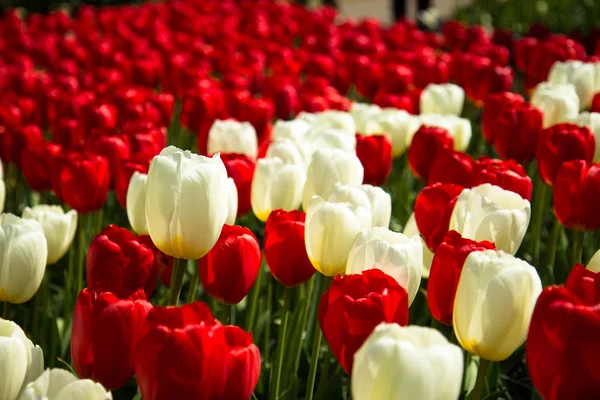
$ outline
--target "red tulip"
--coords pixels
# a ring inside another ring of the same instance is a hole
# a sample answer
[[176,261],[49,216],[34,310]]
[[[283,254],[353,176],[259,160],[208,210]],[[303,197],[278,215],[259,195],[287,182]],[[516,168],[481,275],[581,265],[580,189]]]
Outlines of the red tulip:
[[220,236],[215,245],[208,254],[199,260],[200,280],[204,288],[209,295],[221,302],[228,304],[237,304],[246,296],[253,285],[258,275],[262,257],[260,246],[255,236],[249,229],[238,226],[224,225]]
[[135,171],[142,173],[147,174],[151,160],[144,153],[139,153],[133,156],[128,160],[122,161],[116,172],[115,185],[115,191],[117,199],[122,208],[126,209],[126,199],[129,183],[132,176]]
[[594,164],[581,160],[573,160],[563,164],[560,168],[554,183],[554,207],[557,219],[567,228],[580,231],[590,231],[600,228],[600,213],[597,212],[597,208],[600,201],[600,164]]
[[242,104],[239,119],[242,121],[248,121],[253,125],[257,133],[259,143],[266,140],[269,140],[271,136],[271,122],[274,118],[275,110],[274,104],[271,100],[265,99],[250,98],[250,99]]
[[199,133],[206,128],[206,133],[214,121],[222,114],[224,106],[224,95],[222,89],[211,89],[213,88],[202,91],[199,90],[186,92],[182,99],[181,118],[181,124],[194,132]]
[[23,158],[23,154],[27,146],[37,144],[43,140],[42,131],[38,126],[32,125],[21,127],[13,131],[8,131],[3,135],[1,136],[2,142],[0,146],[2,158],[4,162],[15,164],[20,170],[22,167],[22,163],[28,161]]
[[449,228],[450,220],[457,198],[464,188],[460,185],[439,183],[425,187],[419,194],[416,199],[414,208],[415,218],[419,231],[430,250],[435,251],[438,245],[441,243]]
[[144,244],[148,248],[152,250],[154,257],[154,264],[152,268],[153,271],[158,271],[161,281],[166,287],[170,287],[171,278],[174,258],[163,253],[155,246],[152,240],[149,235],[140,235],[138,238],[140,243]]
[[238,208],[237,215],[239,216],[247,214],[251,209],[251,204],[250,197],[252,180],[255,168],[255,161],[243,154],[229,154],[221,153],[221,158],[227,171],[228,176],[232,178],[236,186],[238,195]]
[[260,354],[258,348],[252,343],[252,335],[234,326],[223,326],[215,320],[207,306],[199,301],[179,307],[156,307],[148,313],[145,329],[147,333],[139,342],[135,361],[135,374],[143,398],[161,400],[177,398],[202,399],[245,399],[250,397],[258,380],[260,369]]
[[81,213],[85,213],[98,210],[102,208],[106,200],[109,187],[109,169],[107,160],[102,156],[84,152],[72,152],[66,155],[57,156],[52,167],[52,187],[58,199],[64,202]]
[[443,241],[437,248],[434,255],[431,266],[427,289],[428,296],[427,297],[429,308],[433,317],[440,322],[447,325],[452,325],[452,315],[455,295],[463,265],[467,257],[471,252],[491,249],[495,249],[494,244],[488,241],[477,242],[466,238],[462,238],[458,232],[454,231],[450,231],[444,237]]
[[581,127],[577,125],[569,123],[561,123],[545,129],[540,134],[537,152],[537,163],[540,176],[547,185],[553,186],[555,178],[562,164],[571,160],[584,160],[590,162],[592,161],[596,145],[594,137],[588,127]]
[[86,139],[85,146],[85,150],[105,157],[109,164],[110,182],[110,188],[114,187],[117,171],[121,163],[129,158],[130,154],[130,147],[128,135],[123,134],[108,134],[101,131],[96,131]]
[[115,130],[117,123],[117,116],[118,110],[113,104],[98,104],[88,107],[84,115],[84,125],[87,130],[97,129],[102,130]]
[[412,69],[404,65],[396,64],[388,64],[383,69],[383,75],[380,83],[380,87],[385,88],[386,92],[391,93],[401,93],[406,92],[409,87],[413,84],[414,76]]
[[471,181],[471,174],[474,162],[469,154],[457,151],[450,148],[444,148],[436,153],[430,168],[427,182],[429,186],[435,183],[450,183],[468,187]]
[[29,186],[34,190],[40,192],[52,189],[52,180],[51,172],[54,158],[62,152],[61,146],[47,141],[38,141],[28,144],[23,153],[22,173]]
[[265,256],[266,262],[273,276],[276,279],[285,286],[290,287],[298,285],[303,283],[310,279],[316,271],[309,259],[306,250],[304,233],[305,221],[306,216],[304,212],[296,211],[286,211],[278,209],[273,211],[269,216],[265,227],[264,246]]
[[427,182],[430,168],[439,151],[446,148],[453,148],[453,139],[449,132],[444,128],[432,126],[421,126],[414,136],[408,151],[408,158],[409,166],[413,174],[418,178]]
[[79,120],[65,118],[61,118],[56,121],[52,127],[53,138],[52,141],[62,146],[66,149],[73,150],[79,150],[83,149],[85,137],[85,129]]
[[474,187],[482,184],[489,183],[519,194],[523,199],[531,200],[532,188],[532,181],[527,175],[525,168],[513,160],[507,160],[491,159],[482,155],[473,165],[473,169],[470,178],[470,186]]
[[405,326],[408,322],[408,296],[406,290],[399,285],[394,279],[378,269],[365,270],[360,274],[338,275],[333,279],[330,289],[322,295],[319,305],[318,317],[320,326],[332,352],[347,373],[351,375],[354,354],[360,347],[375,328],[382,322],[397,323]]
[[600,92],[594,95],[590,112],[596,112],[596,113],[600,112]]
[[141,154],[150,159],[159,154],[162,149],[166,146],[166,136],[167,132],[165,128],[159,128],[150,123],[138,122],[128,122],[123,125],[120,131],[128,136],[130,145],[130,153],[132,157]]
[[498,121],[502,112],[507,108],[512,108],[524,103],[526,102],[520,94],[509,92],[503,92],[499,93],[493,94],[486,99],[483,110],[482,121],[482,130],[484,138],[490,143],[494,143],[497,133],[504,133],[497,128]]
[[148,302],[142,290],[138,291],[128,298],[120,299],[112,293],[85,288],[81,291],[76,302],[73,320],[71,347],[71,353],[74,367],[78,375],[82,378],[88,378],[98,382],[110,389],[117,389],[125,385],[134,374],[134,359],[136,352],[136,346],[143,333],[143,327],[146,316],[152,305]]
[[594,397],[600,384],[600,367],[596,361],[600,355],[600,345],[598,341],[598,332],[600,332],[600,278],[598,274],[584,268],[581,264],[577,264],[571,271],[565,286],[552,286],[544,289],[536,304],[532,317],[527,340],[526,353],[527,364],[533,384],[543,397],[548,400],[575,399],[588,399]]
[[390,173],[392,165],[392,148],[390,139],[385,135],[371,135],[367,136],[356,134],[356,154],[364,168],[364,174],[363,183],[372,185],[381,186],[386,180]]

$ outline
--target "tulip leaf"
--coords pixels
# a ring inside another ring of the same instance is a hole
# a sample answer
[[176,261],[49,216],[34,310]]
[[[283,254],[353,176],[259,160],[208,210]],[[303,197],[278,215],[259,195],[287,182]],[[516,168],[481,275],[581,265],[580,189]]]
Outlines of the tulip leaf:
[[484,396],[484,400],[493,400],[501,398],[503,396],[508,392],[505,391],[497,391],[493,393],[485,397]]

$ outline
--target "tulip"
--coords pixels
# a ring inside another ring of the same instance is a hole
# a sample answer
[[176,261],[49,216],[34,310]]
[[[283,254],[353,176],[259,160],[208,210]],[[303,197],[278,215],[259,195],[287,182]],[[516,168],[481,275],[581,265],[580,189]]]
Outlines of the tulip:
[[411,147],[413,138],[422,126],[443,128],[449,133],[455,150],[464,151],[468,148],[472,135],[472,130],[470,120],[451,115],[441,115],[427,114],[413,117],[409,121],[407,128],[406,145]]
[[428,181],[429,172],[433,161],[437,158],[437,154],[443,150],[453,148],[453,140],[449,133],[446,129],[438,127],[421,126],[414,136],[408,151],[408,162],[412,173],[421,180]]
[[373,185],[380,186],[384,184],[390,173],[392,165],[392,147],[390,139],[385,135],[372,135],[364,136],[356,133],[356,153],[364,169],[364,174],[363,183]]
[[527,175],[525,168],[513,160],[509,160],[505,161],[497,159],[491,159],[482,155],[473,165],[473,169],[470,178],[470,186],[477,186],[485,183],[489,183],[518,194],[523,198],[529,201],[531,198],[533,184],[531,180]]
[[128,160],[121,163],[116,172],[115,185],[115,193],[120,205],[125,209],[127,209],[127,204],[126,200],[128,195],[128,189],[132,176],[136,172],[146,175],[152,158],[147,156],[146,154],[138,154],[133,156]]
[[488,241],[477,242],[469,239],[463,238],[457,231],[451,231],[446,234],[443,241],[437,248],[431,264],[431,268],[427,288],[427,299],[430,311],[433,317],[440,322],[447,325],[452,325],[452,315],[456,291],[463,266],[468,255],[475,251],[494,250],[495,248],[494,244]]
[[579,104],[580,110],[587,109],[591,107],[593,97],[599,88],[600,82],[595,82],[595,69],[593,63],[586,63],[576,60],[570,60],[563,62],[555,62],[549,72],[547,81],[554,84],[572,84],[579,99]]
[[515,193],[490,184],[483,184],[470,189],[464,189],[457,198],[450,220],[449,229],[454,230],[466,238],[478,241],[488,240],[494,243],[498,249],[513,255],[517,252],[525,235],[530,220],[531,212],[530,202]]
[[37,399],[52,400],[67,400],[75,398],[83,400],[112,400],[112,394],[106,391],[102,385],[87,379],[78,379],[71,373],[63,369],[46,369],[34,382],[29,383],[19,398],[19,400],[33,400]]
[[306,178],[303,166],[290,164],[285,164],[279,157],[259,159],[256,168],[252,182],[251,195],[252,210],[259,220],[266,221],[273,210],[278,209],[289,211],[297,209],[302,201],[302,192]]
[[360,274],[363,270],[379,269],[392,277],[407,291],[410,305],[416,296],[421,280],[421,271],[423,264],[423,247],[420,236],[416,235],[410,238],[401,233],[397,233],[381,227],[375,227],[367,232],[361,232],[357,237],[350,251],[346,268],[346,274]]
[[365,103],[353,102],[350,108],[349,112],[353,119],[358,133],[365,134],[366,132],[366,127],[368,122],[382,111],[380,107],[376,105],[372,104]]
[[536,87],[531,98],[531,104],[541,110],[543,114],[543,128],[548,128],[554,125],[571,120],[577,116],[579,111],[579,99],[574,87],[569,84],[556,84],[547,82],[543,82]]
[[276,138],[269,146],[266,153],[266,158],[278,157],[286,164],[300,165],[302,166],[306,165],[310,162],[311,152],[310,146],[304,142],[299,142],[294,139],[286,138]]
[[[526,356],[527,364],[534,386],[544,398],[549,400],[568,399],[584,399],[592,397],[600,384],[598,364],[590,361],[600,356],[600,351],[597,346],[597,333],[600,326],[600,312],[598,306],[600,299],[599,285],[600,279],[597,272],[585,269],[581,264],[576,264],[571,271],[565,286],[553,286],[545,288],[539,297],[534,309],[527,337]],[[586,368],[580,367],[586,364]]]
[[238,207],[238,195],[236,186],[234,181],[231,177],[227,179],[228,195],[228,215],[225,223],[230,225],[234,224],[236,219]]
[[313,196],[317,195],[327,199],[334,189],[336,183],[353,186],[358,186],[363,182],[364,170],[360,161],[356,155],[350,154],[338,149],[319,149],[313,155],[312,160],[308,168],[302,199],[302,207],[306,211]]
[[463,186],[470,186],[472,169],[474,162],[468,154],[456,151],[446,147],[436,152],[435,157],[429,166],[427,185],[431,185],[437,183],[444,183],[455,184]]
[[236,186],[238,197],[238,209],[237,216],[246,215],[251,209],[251,191],[252,179],[255,169],[255,162],[247,156],[243,154],[230,154],[222,153],[221,157],[227,171],[228,176],[232,178]]
[[392,157],[395,158],[402,156],[408,147],[407,142],[409,121],[413,118],[410,114],[403,110],[391,109],[383,109],[381,113],[374,115],[364,122],[364,132],[359,132],[366,135],[375,134],[383,134],[389,137],[392,144]]
[[596,205],[600,199],[600,164],[594,164],[581,160],[573,160],[563,164],[556,177],[554,185],[554,208],[556,217],[561,224],[570,229],[578,231],[592,231],[600,228],[600,216],[596,210]]
[[100,382],[104,387],[111,389],[117,389],[125,385],[134,374],[134,358],[137,344],[143,333],[143,325],[147,314],[152,307],[141,289],[128,298],[120,299],[113,293],[85,288],[79,294],[75,307],[73,318],[71,349],[74,369],[80,377]]
[[504,110],[513,108],[525,103],[525,101],[522,95],[510,92],[503,92],[489,95],[484,105],[482,117],[482,132],[485,140],[491,143],[495,141],[496,136],[500,131],[496,127],[501,114]]
[[279,120],[274,124],[272,132],[274,139],[281,138],[286,138],[293,139],[297,141],[301,141],[305,136],[312,126],[312,124],[304,120],[300,119],[295,119],[289,121]]
[[130,157],[130,145],[128,136],[124,134],[118,134],[110,135],[100,131],[96,131],[86,139],[85,148],[86,151],[105,157],[108,162],[110,178],[110,187],[114,188],[117,172],[122,162],[126,160]]
[[265,227],[264,244],[265,259],[273,277],[285,286],[292,287],[303,283],[309,280],[316,271],[309,260],[305,243],[305,224],[306,214],[297,210],[292,211],[274,210],[269,216]]
[[328,110],[323,112],[313,113],[307,113],[303,112],[298,115],[297,118],[305,121],[316,127],[327,129],[338,129],[350,134],[354,135],[356,131],[356,127],[352,117],[348,112],[333,110]]
[[[588,128],[594,137],[595,143],[600,143],[600,113],[594,112],[582,112],[573,122],[583,127],[584,126]],[[596,145],[593,160],[596,163],[600,162],[600,145]]]
[[47,244],[47,256],[46,265],[54,264],[64,256],[71,245],[73,241],[77,227],[77,211],[71,210],[65,214],[63,210],[60,206],[39,205],[32,208],[26,207],[23,212],[22,218],[36,220],[42,227]]
[[23,156],[26,161],[22,165],[22,173],[29,186],[34,190],[39,192],[51,190],[52,186],[51,171],[53,160],[62,150],[61,146],[50,142],[40,141],[29,145],[24,149]]
[[334,276],[345,271],[349,253],[355,239],[361,231],[370,229],[372,225],[372,218],[369,209],[345,203],[329,203],[316,195],[310,202],[306,216],[305,231],[305,239],[307,254],[314,268],[326,276]]
[[110,178],[109,171],[109,166],[107,160],[102,156],[84,152],[73,152],[66,155],[60,156],[56,158],[51,170],[52,176],[52,187],[58,199],[64,202],[77,211],[82,214],[98,210],[102,208],[106,200],[108,194]]
[[193,154],[171,146],[166,148],[152,160],[147,178],[146,195],[146,217],[149,233],[156,246],[164,253],[173,257],[187,259],[197,259],[206,255],[216,242],[228,215],[228,187],[226,170],[218,155],[209,158]]
[[369,185],[364,185],[357,187],[342,185],[337,182],[334,189],[329,197],[329,201],[335,203],[348,203],[354,206],[365,208],[371,212],[373,226],[379,226],[387,228],[389,226],[391,218],[391,196],[381,188]]
[[0,398],[9,400],[16,399],[20,391],[43,372],[43,352],[39,346],[34,346],[20,327],[14,322],[0,318],[0,353],[4,355],[0,360]]
[[461,115],[464,103],[465,94],[463,89],[459,86],[452,84],[430,84],[426,86],[421,94],[420,101],[420,110],[422,114],[454,115],[459,116]]
[[463,357],[461,349],[447,340],[440,332],[431,328],[414,326],[402,327],[396,324],[380,323],[355,354],[353,373],[351,383],[352,397],[357,400],[369,400],[398,398],[432,400],[457,400],[460,394],[463,370]]
[[330,289],[321,296],[318,313],[319,324],[333,354],[348,374],[352,374],[352,369],[355,352],[360,348],[376,326],[383,322],[392,322],[402,325],[408,324],[408,296],[406,290],[399,285],[394,279],[378,269],[365,270],[360,274],[351,274],[343,276],[337,276],[333,279]]
[[541,280],[533,266],[502,251],[486,250],[472,252],[466,258],[457,287],[453,310],[453,321],[454,331],[459,342],[464,349],[486,360],[495,361],[505,360],[524,343],[535,303],[542,290]]
[[220,236],[215,245],[206,256],[199,260],[200,281],[207,293],[212,297],[225,304],[237,304],[246,296],[257,278],[260,268],[262,256],[260,246],[254,234],[247,228],[236,226],[224,225]]
[[540,176],[547,185],[552,186],[559,170],[562,164],[571,160],[581,159],[591,162],[594,156],[596,144],[593,135],[587,127],[580,127],[574,124],[566,123],[562,123],[541,131],[537,153],[537,163]]
[[588,263],[588,264],[586,268],[591,271],[596,272],[600,272],[600,251],[599,249],[592,257]]
[[310,159],[309,155],[320,149],[339,149],[352,154],[356,154],[356,139],[355,134],[350,134],[345,130],[330,128],[317,127],[310,128],[304,139],[301,154],[308,160],[307,164],[310,164]]
[[146,219],[146,193],[147,175],[136,171],[134,172],[129,181],[129,186],[127,190],[126,207],[128,219],[133,230],[138,234],[148,234],[148,227]]
[[234,153],[245,154],[253,160],[257,158],[258,150],[257,133],[253,126],[247,122],[239,122],[232,120],[216,120],[211,127],[208,136],[208,143],[207,151],[210,156],[219,152],[228,153]]
[[258,348],[252,343],[252,335],[235,326],[223,326],[216,321],[204,303],[196,302],[179,307],[155,307],[149,312],[144,330],[148,333],[138,343],[135,361],[136,378],[143,398],[152,399],[184,398],[229,399],[245,399],[250,397],[258,380],[260,369],[260,356]]
[[422,258],[423,262],[421,269],[421,274],[424,279],[429,277],[432,260],[434,254],[428,247],[426,243],[420,233],[417,226],[414,211],[410,216],[403,230],[403,234],[408,237],[412,237],[416,235],[420,238],[422,244],[423,254]]
[[26,125],[28,126],[21,127],[12,131],[8,132],[0,137],[1,142],[0,145],[2,160],[7,163],[14,163],[20,170],[24,162],[28,161],[23,157],[25,149],[29,146],[35,146],[42,141],[42,131],[38,126],[32,125]]
[[43,227],[36,220],[19,218],[12,214],[1,214],[0,219],[0,242],[4,249],[0,257],[0,275],[4,277],[0,285],[0,301],[21,304],[31,299],[38,289],[43,278],[47,259],[48,249]]

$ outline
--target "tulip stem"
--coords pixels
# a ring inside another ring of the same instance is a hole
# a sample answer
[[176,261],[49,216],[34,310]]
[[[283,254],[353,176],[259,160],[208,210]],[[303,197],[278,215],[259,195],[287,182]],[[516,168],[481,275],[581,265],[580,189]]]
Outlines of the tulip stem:
[[303,347],[301,341],[304,330],[307,323],[309,311],[309,307],[311,303],[313,289],[315,285],[315,281],[316,277],[314,277],[308,282],[308,286],[306,291],[302,313],[302,319],[300,323],[300,327],[295,331],[297,332],[294,337],[294,343],[297,344],[295,358],[294,363],[294,376],[296,376],[298,372],[302,350]]
[[283,367],[283,358],[285,346],[285,342],[287,335],[287,330],[290,313],[290,306],[293,289],[286,286],[284,293],[283,308],[276,352],[275,365],[274,372],[275,370],[275,378],[272,384],[272,388],[270,391],[271,399],[278,400],[279,398],[282,371]]
[[533,265],[539,268],[540,243],[541,227],[543,220],[546,203],[548,188],[543,181],[539,180],[538,183],[537,188],[534,194],[534,204],[533,217],[531,224],[532,229],[530,238],[531,242],[530,250]]
[[252,290],[251,298],[250,303],[250,309],[247,314],[246,329],[248,332],[252,332],[256,316],[256,311],[260,295],[264,272],[263,265],[261,265],[257,279]]
[[487,375],[487,370],[489,363],[489,361],[480,357],[480,360],[476,380],[471,399],[474,400],[480,400],[483,393],[483,388],[484,388]]
[[557,218],[554,219],[547,252],[548,258],[546,265],[548,276],[552,281],[552,283],[554,282],[555,268],[555,263],[559,236],[562,226]]
[[572,237],[573,241],[572,246],[571,269],[575,264],[582,262],[582,250],[584,231],[574,231]]
[[174,258],[173,269],[173,277],[171,282],[168,305],[174,305],[176,306],[179,299],[185,271],[184,263],[182,263],[182,259],[178,258]]
[[312,400],[316,378],[316,372],[318,364],[318,360],[320,351],[322,336],[322,332],[319,324],[316,322],[314,329],[314,337],[311,356],[309,373],[306,393],[305,400]]
[[82,289],[83,281],[83,272],[85,269],[85,253],[86,231],[88,219],[86,214],[82,213],[80,216],[78,226],[78,247],[77,270],[77,278],[76,282],[74,286],[75,290],[75,295],[74,299],[76,299]]
[[198,265],[195,261],[193,265],[194,267],[194,271],[192,276],[190,279],[190,286],[188,290],[186,301],[186,303],[191,303],[195,300],[199,279],[199,267]]
[[4,301],[3,306],[2,319],[7,319],[8,317],[8,301]]

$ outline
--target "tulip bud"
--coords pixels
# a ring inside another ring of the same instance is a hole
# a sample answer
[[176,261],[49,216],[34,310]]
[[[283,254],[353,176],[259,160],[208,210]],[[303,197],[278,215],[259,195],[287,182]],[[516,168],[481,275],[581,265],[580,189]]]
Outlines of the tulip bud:
[[296,119],[288,121],[279,120],[274,124],[272,133],[274,139],[281,138],[286,138],[293,139],[297,141],[301,141],[305,136],[312,126],[312,124],[302,119]]
[[46,239],[48,252],[46,262],[48,265],[53,264],[62,258],[69,248],[74,238],[77,227],[77,211],[71,210],[65,214],[63,210],[60,206],[39,205],[32,208],[27,207],[23,210],[22,218],[35,220],[40,223]]
[[309,122],[312,126],[327,129],[337,129],[353,135],[356,133],[356,127],[353,119],[351,115],[344,111],[329,110],[311,114],[309,113],[300,113],[297,118]]
[[238,198],[237,216],[246,215],[251,209],[251,186],[255,168],[255,162],[247,156],[242,154],[228,154],[222,153],[221,157],[227,171],[228,176],[233,179],[236,186]]
[[46,369],[34,382],[29,383],[19,398],[19,400],[35,400],[39,399],[56,400],[67,400],[76,398],[83,400],[112,400],[112,394],[105,390],[103,386],[88,379],[78,379],[71,373],[63,369]]
[[491,159],[485,156],[481,156],[473,165],[473,169],[470,178],[470,186],[477,186],[485,183],[489,183],[518,194],[523,198],[530,201],[532,192],[532,181],[528,176],[525,168],[513,160],[507,160]]
[[461,349],[447,340],[441,333],[432,328],[413,326],[402,327],[396,324],[380,323],[355,354],[351,385],[353,398],[357,400],[370,400],[400,398],[457,400],[460,394],[463,370],[463,357]]
[[357,187],[349,186],[336,183],[334,190],[329,197],[328,201],[335,203],[349,203],[355,206],[362,207],[369,210],[372,216],[372,226],[389,227],[391,216],[391,196],[381,188],[369,185],[364,185]]
[[579,110],[579,99],[573,85],[567,84],[556,84],[548,82],[543,82],[536,87],[531,98],[531,104],[541,110],[543,114],[543,128],[547,128],[557,124],[571,120],[577,117]]
[[422,114],[455,115],[460,116],[463,108],[465,95],[464,91],[460,86],[448,83],[449,84],[430,84],[422,91],[420,99],[420,110]]
[[430,185],[437,183],[442,183],[455,184],[463,186],[470,186],[471,176],[474,163],[470,155],[446,147],[437,151],[434,158],[429,167],[427,184]]
[[0,219],[0,243],[5,251],[0,254],[0,274],[4,278],[0,284],[0,301],[21,304],[31,299],[38,289],[44,276],[48,251],[47,243],[42,226],[37,221],[30,219],[22,219],[12,214],[1,214]]
[[[307,144],[308,150],[311,154],[320,149],[339,149],[352,154],[356,154],[356,138],[354,134],[350,134],[346,131],[338,129],[317,127],[313,127],[307,133],[303,142]],[[303,149],[300,153],[305,154],[306,150]],[[308,160],[308,165],[310,162],[310,157],[306,157]]]
[[85,148],[86,151],[105,157],[108,162],[110,179],[110,188],[114,188],[117,172],[122,162],[128,159],[130,155],[130,145],[128,136],[124,134],[107,134],[102,131],[96,131],[86,139]]
[[360,132],[367,135],[372,134],[383,134],[389,137],[392,144],[392,155],[394,159],[403,155],[408,147],[409,123],[413,118],[410,114],[403,110],[391,109],[383,109],[381,112],[371,117],[364,122],[364,132]]
[[320,149],[314,153],[307,172],[306,182],[304,188],[302,200],[303,209],[306,211],[313,196],[317,195],[327,199],[334,189],[336,183],[352,186],[359,186],[363,182],[364,170],[360,161],[356,155],[347,153],[338,149]]
[[363,183],[372,185],[381,186],[387,179],[390,173],[392,165],[392,146],[389,137],[385,135],[374,135],[364,136],[357,133],[356,138],[357,144],[356,149],[356,153],[364,169],[364,176]]
[[465,152],[468,147],[472,136],[472,130],[470,120],[451,115],[444,115],[427,114],[423,115],[420,115],[411,119],[407,128],[406,145],[411,147],[413,138],[422,126],[443,128],[447,131],[452,139],[453,147],[456,150]]
[[208,143],[207,151],[210,156],[219,152],[228,153],[235,153],[244,154],[252,159],[256,159],[258,154],[258,145],[256,129],[248,122],[240,122],[232,120],[216,120],[211,127],[208,136]]
[[26,161],[22,165],[22,173],[29,186],[34,190],[40,192],[52,189],[51,169],[54,158],[62,151],[62,147],[54,143],[43,141],[37,141],[30,144],[24,149],[23,156]]
[[433,162],[437,157],[438,153],[444,150],[453,148],[453,140],[448,131],[443,128],[431,126],[421,126],[414,136],[408,151],[408,161],[410,169],[414,176],[428,182],[430,169]]
[[147,175],[136,171],[131,177],[127,191],[126,206],[127,204],[127,214],[129,222],[133,230],[138,234],[148,234],[148,226],[146,220],[146,193]]
[[459,342],[464,349],[487,360],[494,361],[501,361],[507,358],[524,343],[535,303],[542,289],[541,281],[534,267],[523,261],[501,251],[486,250],[473,252],[466,258],[456,291],[453,312],[453,321],[454,331]]
[[347,373],[352,374],[354,355],[377,325],[383,322],[392,322],[402,325],[408,324],[408,296],[406,290],[399,285],[394,279],[377,268],[360,273],[334,277],[330,289],[322,295],[319,305],[318,317],[320,326],[332,352]]
[[346,268],[346,274],[360,274],[363,270],[379,269],[395,279],[408,293],[409,305],[413,302],[419,288],[421,280],[421,271],[423,264],[423,247],[420,236],[416,235],[410,238],[401,233],[397,233],[381,227],[374,227],[369,232],[360,232],[350,251]]
[[235,224],[237,214],[238,204],[238,195],[236,186],[234,181],[231,177],[227,179],[228,193],[228,215],[225,223],[229,225]]
[[146,199],[146,218],[150,235],[154,243],[162,252],[174,257],[186,259],[197,259],[203,257],[215,244],[228,214],[228,187],[226,170],[218,154],[210,158],[193,154],[171,146],[166,148],[152,160],[147,178]]
[[494,243],[498,249],[513,255],[517,252],[525,235],[530,220],[531,212],[530,202],[515,193],[490,184],[484,184],[470,189],[464,189],[458,197],[450,219],[449,229],[458,231],[463,237],[477,241],[489,240]]
[[298,208],[301,202],[305,179],[304,167],[299,165],[286,164],[279,158],[263,158],[258,161],[252,182],[251,197],[252,210],[259,220],[266,221],[272,210],[281,209],[288,211],[294,210]]
[[592,100],[597,88],[597,84],[595,81],[595,71],[593,63],[586,63],[576,60],[570,60],[563,62],[558,61],[553,64],[548,75],[547,81],[553,84],[572,84],[579,99],[579,104],[580,110],[589,109],[592,103]]
[[349,112],[353,119],[356,127],[356,131],[362,134],[366,134],[366,127],[368,122],[382,111],[380,107],[376,105],[367,103],[353,102],[350,108]]
[[278,157],[286,164],[300,165],[301,166],[308,165],[311,157],[311,146],[304,142],[298,142],[294,139],[286,138],[276,138],[269,146],[266,153],[266,158]]
[[126,201],[128,193],[128,189],[133,174],[136,172],[147,175],[148,170],[152,157],[145,154],[137,154],[126,161],[122,162],[117,171],[115,181],[115,193],[120,205],[125,209],[127,209],[127,205]]

